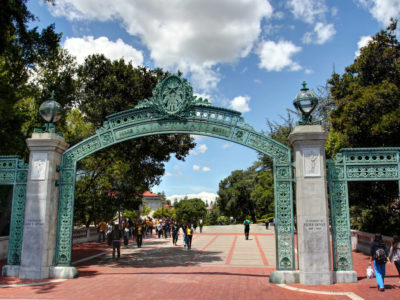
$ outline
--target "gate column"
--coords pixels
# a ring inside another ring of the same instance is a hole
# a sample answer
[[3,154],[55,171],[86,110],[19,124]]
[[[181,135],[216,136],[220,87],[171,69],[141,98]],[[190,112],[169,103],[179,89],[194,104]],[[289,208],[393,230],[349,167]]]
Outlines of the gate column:
[[27,139],[27,144],[30,151],[25,210],[21,260],[21,264],[19,272],[19,277],[29,279],[41,279],[50,277],[50,266],[54,265],[54,260],[56,240],[58,197],[59,188],[55,185],[59,175],[57,168],[61,162],[61,155],[69,146],[62,137],[55,133],[43,132],[45,133],[33,133],[31,138]]
[[290,142],[294,145],[296,169],[296,203],[297,217],[298,249],[300,280],[300,284],[316,285],[333,284],[333,279],[329,227],[328,206],[326,176],[325,145],[328,133],[324,131],[321,125],[306,125],[304,126],[296,126],[289,138]]

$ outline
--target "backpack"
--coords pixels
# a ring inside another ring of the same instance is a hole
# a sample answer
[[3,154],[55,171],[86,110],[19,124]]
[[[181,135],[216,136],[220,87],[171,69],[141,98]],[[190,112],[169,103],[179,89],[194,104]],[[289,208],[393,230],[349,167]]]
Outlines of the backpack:
[[387,260],[387,258],[385,250],[382,246],[380,247],[378,247],[375,252],[375,259],[376,263],[382,265],[382,264],[386,264]]
[[187,229],[187,235],[191,235],[191,229]]

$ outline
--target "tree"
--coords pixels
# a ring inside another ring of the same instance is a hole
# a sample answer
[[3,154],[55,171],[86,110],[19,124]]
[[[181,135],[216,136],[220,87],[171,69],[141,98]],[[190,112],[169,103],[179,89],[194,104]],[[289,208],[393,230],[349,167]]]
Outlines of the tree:
[[218,223],[218,218],[221,214],[218,206],[215,205],[212,209],[206,216],[205,221],[205,225],[217,225]]
[[254,199],[251,198],[251,193],[254,188],[255,172],[249,170],[245,171],[241,170],[235,170],[226,178],[220,182],[218,193],[219,198],[217,203],[220,210],[223,215],[236,217],[234,219],[243,219],[247,216],[250,215],[253,221],[256,222],[256,209]]
[[[97,182],[87,181],[81,181],[82,185],[91,184],[89,190],[93,190],[94,195],[105,195],[110,191],[117,191],[119,195],[118,200],[124,209],[137,209],[137,201],[133,200],[132,205],[126,202],[133,199],[132,195],[139,195],[159,183],[165,171],[164,163],[170,159],[173,152],[177,159],[183,160],[195,144],[189,135],[181,134],[171,134],[167,135],[150,136],[124,142],[116,146],[104,149],[84,159],[78,163],[78,169],[86,176],[93,176],[92,167],[106,165],[111,167],[98,169],[100,173],[92,179]],[[81,139],[94,133],[94,129],[102,125],[108,115],[135,107],[139,101],[150,97],[153,89],[158,81],[169,74],[159,69],[153,70],[142,67],[135,68],[131,63],[127,63],[122,59],[114,62],[101,55],[93,55],[88,57],[83,65],[79,67],[77,72],[78,80],[78,92],[75,101],[80,111],[80,116],[73,111],[75,119],[82,118],[83,123],[92,124],[87,129],[81,126],[72,128],[73,124],[69,124],[68,137]],[[90,206],[77,204],[84,210]],[[84,199],[77,196],[78,202]]]
[[27,154],[25,140],[32,133],[33,127],[26,125],[30,122],[36,122],[37,112],[38,106],[35,105],[35,97],[38,91],[29,82],[39,65],[53,60],[58,57],[61,34],[54,33],[54,25],[50,25],[39,33],[37,28],[28,29],[29,22],[34,20],[34,16],[30,13],[25,5],[26,1],[16,1],[6,0],[1,3],[0,22],[0,131],[1,154],[8,154],[25,156],[27,159]]
[[143,208],[141,214],[143,216],[148,216],[151,212],[152,211],[151,207],[146,204],[143,204]]
[[[51,25],[39,32],[37,28],[29,28],[31,23],[35,18],[28,9],[25,0],[14,1],[10,0],[2,0],[0,14],[0,133],[0,155],[19,155],[27,161],[28,151],[25,141],[31,134],[33,130],[39,124],[38,107],[45,97],[49,98],[50,92],[46,93],[45,89],[40,90],[37,85],[33,84],[33,79],[40,68],[52,62],[56,65],[62,56],[60,46],[61,34],[56,33],[54,25]],[[7,227],[11,208],[11,194],[0,199],[0,231]],[[57,81],[59,77],[55,76],[53,80]],[[70,72],[72,77],[74,72]],[[42,98],[38,97],[40,93]]]
[[335,107],[330,116],[332,127],[328,141],[327,150],[332,156],[342,147],[382,147],[399,146],[400,126],[400,44],[396,38],[395,31],[398,23],[393,20],[391,25],[386,30],[382,30],[374,36],[367,46],[361,49],[361,54],[355,59],[354,63],[346,68],[343,75],[334,73],[328,81]]
[[179,222],[188,221],[190,222],[193,218],[200,219],[198,218],[203,218],[206,214],[206,208],[205,204],[201,199],[195,198],[193,199],[182,200],[176,204],[175,209],[176,213],[176,217]]
[[[369,44],[361,49],[361,54],[355,58],[354,63],[347,67],[343,75],[334,73],[328,81],[334,107],[330,114],[331,128],[326,148],[327,153],[333,157],[341,148],[350,147],[382,147],[399,146],[400,127],[400,44],[396,37],[397,21],[393,21],[386,30],[382,30],[373,37]],[[380,232],[387,234],[394,234],[396,229],[400,226],[400,221],[398,215],[399,208],[397,184],[390,182],[349,183],[349,202],[351,214],[351,228],[367,231]]]
[[160,219],[164,217],[168,218],[172,218],[172,219],[176,220],[176,212],[175,208],[163,207],[161,207],[154,211],[153,215],[153,219],[154,218]]

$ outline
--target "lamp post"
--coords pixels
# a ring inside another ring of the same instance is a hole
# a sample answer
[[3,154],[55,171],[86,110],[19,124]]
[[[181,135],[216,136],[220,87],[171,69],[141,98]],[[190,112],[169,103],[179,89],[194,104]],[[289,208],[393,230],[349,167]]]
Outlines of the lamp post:
[[[51,92],[51,97],[40,105],[39,112],[39,113],[43,119],[47,122],[44,127],[44,130],[36,129],[35,128],[35,132],[43,132],[56,133],[56,128],[54,123],[58,121],[62,116],[62,109],[61,105],[57,102],[55,101],[54,96],[54,91]],[[58,133],[56,134],[62,135],[62,133]]]
[[303,88],[299,92],[293,101],[293,104],[298,112],[301,113],[301,119],[298,123],[298,125],[319,125],[322,123],[319,121],[313,121],[311,114],[315,109],[318,104],[318,99],[315,93],[306,87],[307,83],[304,81],[302,82]]

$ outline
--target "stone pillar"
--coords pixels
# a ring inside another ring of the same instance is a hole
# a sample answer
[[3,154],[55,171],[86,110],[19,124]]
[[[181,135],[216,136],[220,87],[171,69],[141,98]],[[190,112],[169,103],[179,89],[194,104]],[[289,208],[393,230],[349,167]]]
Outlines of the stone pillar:
[[70,146],[65,142],[64,138],[54,133],[33,133],[31,138],[27,139],[27,144],[30,151],[25,210],[25,214],[22,245],[21,262],[19,273],[19,278],[34,279],[41,279],[49,277],[49,267],[53,265],[54,261],[56,241],[57,217],[59,190],[55,183],[59,176],[59,172],[56,171],[57,166],[60,166],[62,153]]
[[299,278],[301,284],[312,285],[322,285],[333,284],[333,276],[331,258],[331,248],[329,226],[329,216],[327,191],[326,172],[325,145],[328,134],[320,125],[307,125],[303,126],[297,126],[289,136],[290,141],[294,147],[296,167],[296,200],[297,222],[298,246],[299,268],[300,274]]

